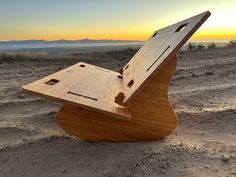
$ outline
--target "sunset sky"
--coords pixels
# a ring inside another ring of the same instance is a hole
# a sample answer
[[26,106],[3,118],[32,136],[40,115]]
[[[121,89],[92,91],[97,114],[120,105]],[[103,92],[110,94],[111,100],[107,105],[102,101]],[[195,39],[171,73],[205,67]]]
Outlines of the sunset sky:
[[65,39],[69,39],[73,40],[85,38],[98,39],[116,39],[139,40],[146,40],[154,30],[158,29],[205,11],[209,10],[212,14],[191,40],[195,40],[204,41],[208,40],[213,41],[236,39],[236,0],[199,0],[197,1],[181,0],[170,1],[162,0],[100,0],[15,0],[0,0],[0,40],[44,39],[48,40]]

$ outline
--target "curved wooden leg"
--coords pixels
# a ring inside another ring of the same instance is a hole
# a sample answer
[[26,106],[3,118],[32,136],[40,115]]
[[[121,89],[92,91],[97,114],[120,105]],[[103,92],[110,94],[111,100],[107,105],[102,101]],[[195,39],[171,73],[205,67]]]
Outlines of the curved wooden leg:
[[[91,141],[113,141],[117,142],[134,141],[154,140],[163,138],[173,131],[176,126],[176,122],[173,118],[171,125],[170,123],[158,122],[159,120],[155,120],[155,117],[150,117],[150,119],[138,117],[137,120],[134,116],[131,120],[124,120],[116,118],[100,113],[83,109],[77,107],[72,105],[64,104],[59,111],[56,116],[58,125],[67,132],[80,138],[81,139]],[[168,117],[171,115],[167,115]]]
[[57,122],[61,128],[67,132],[76,136],[84,140],[95,141],[112,141],[116,142],[135,141],[155,140],[164,138],[168,135],[175,129],[177,122],[176,116],[168,99],[167,90],[168,92],[168,85],[175,70],[176,62],[176,58],[173,58],[160,68],[159,72],[148,86],[142,90],[128,106],[131,112],[132,120],[124,120],[116,118],[97,112],[81,108],[68,104],[63,105],[57,114]]

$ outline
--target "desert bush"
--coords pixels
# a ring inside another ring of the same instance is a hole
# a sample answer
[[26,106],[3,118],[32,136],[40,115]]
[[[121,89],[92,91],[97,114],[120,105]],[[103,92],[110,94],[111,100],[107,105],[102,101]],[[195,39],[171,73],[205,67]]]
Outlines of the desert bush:
[[196,45],[193,43],[189,42],[187,48],[187,50],[191,51],[196,49]]
[[235,47],[236,45],[236,40],[230,40],[228,44],[227,43],[227,47]]
[[203,44],[199,44],[195,47],[200,50],[205,49],[205,46]]
[[61,60],[68,61],[66,60],[75,61],[79,61],[88,62],[92,64],[92,62],[97,62],[97,61],[93,59],[98,59],[101,61],[113,60],[114,61],[127,61],[136,53],[138,49],[129,48],[127,49],[110,51],[106,51],[96,52],[97,51],[89,52],[75,52],[71,51],[59,52],[51,52],[31,51],[0,51],[0,62],[3,61],[13,62],[30,61],[56,61]]
[[[20,51],[4,51],[0,52],[0,61],[26,61],[24,60],[31,61],[47,60],[58,59],[59,59],[63,56],[61,56],[58,54],[51,54],[42,52],[38,52]],[[66,54],[64,57],[67,57]]]
[[209,45],[208,43],[207,49],[215,49],[216,48],[216,44],[214,43],[210,43]]

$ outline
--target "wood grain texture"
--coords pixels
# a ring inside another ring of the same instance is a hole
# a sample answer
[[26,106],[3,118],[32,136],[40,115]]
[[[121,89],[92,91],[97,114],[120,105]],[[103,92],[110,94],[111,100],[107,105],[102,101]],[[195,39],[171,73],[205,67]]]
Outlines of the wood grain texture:
[[[124,98],[123,103],[128,103],[131,99],[135,98],[135,95],[139,93],[145,86],[148,81],[156,71],[163,61],[174,56],[177,52],[192,35],[204,22],[209,16],[211,12],[205,12],[185,20],[162,29],[155,31],[152,36],[148,39],[140,49],[134,56],[127,64],[123,69],[123,78],[124,76],[123,82]],[[133,82],[132,86],[129,86],[130,82]]]
[[[80,63],[74,65],[58,72],[43,78],[23,87],[23,90],[40,96],[70,104],[78,105],[79,106],[90,110],[94,110],[100,112],[113,116],[116,118],[126,119],[130,119],[131,117],[130,111],[125,107],[119,105],[114,102],[115,96],[120,92],[122,92],[122,79],[118,78],[119,73],[101,68],[99,67],[80,62]],[[47,84],[48,81],[52,81],[52,84]],[[58,82],[53,84],[53,81],[60,81]]]
[[57,122],[61,128],[67,132],[76,136],[84,140],[95,141],[113,141],[117,142],[132,141],[136,141],[155,140],[164,138],[174,130],[177,123],[177,119],[168,98],[168,86],[172,76],[175,71],[177,58],[175,57],[167,60],[160,66],[158,72],[150,82],[143,90],[140,94],[135,97],[127,106],[130,109],[132,118],[129,120],[115,119],[111,116],[105,114],[92,111],[68,104],[63,105],[57,114]]
[[[123,79],[118,77],[119,73],[84,63],[79,63],[63,70],[36,81],[23,87],[23,90],[34,94],[68,104],[78,105],[83,108],[107,114],[116,118],[127,119],[131,118],[130,110],[127,106],[129,101],[133,99],[141,92],[156,73],[162,63],[175,55],[177,51],[184,43],[197,29],[206,19],[210,14],[208,11],[178,23],[162,29],[155,32],[150,38],[141,48],[124,68],[123,71]],[[122,95],[125,97],[117,97],[117,95]]]
[[[210,13],[208,11],[155,32],[149,39],[140,49],[123,69],[119,73],[84,63],[79,63],[56,73],[41,79],[23,87],[23,90],[41,96],[63,102],[63,105],[57,114],[57,122],[64,130],[84,140],[97,141],[130,141],[153,140],[164,138],[175,129],[177,122],[177,118],[168,98],[168,85],[175,71],[177,59],[176,53],[190,37],[202,24],[209,16]],[[119,77],[121,72],[123,75]]]

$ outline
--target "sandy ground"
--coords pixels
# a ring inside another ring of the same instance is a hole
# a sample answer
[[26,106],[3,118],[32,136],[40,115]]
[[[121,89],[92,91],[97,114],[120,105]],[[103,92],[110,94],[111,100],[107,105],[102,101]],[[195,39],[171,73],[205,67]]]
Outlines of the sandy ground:
[[188,52],[181,52],[176,73],[171,83],[169,94],[178,116],[179,122],[177,129],[165,139],[160,141],[131,143],[92,143],[79,140],[65,133],[56,125],[55,114],[61,104],[46,100],[21,92],[21,86],[78,62],[82,61],[115,70],[119,69],[133,55],[134,51],[107,52],[77,53],[73,59],[69,60],[57,59],[21,60],[0,60],[0,177],[18,177],[22,176],[33,177],[102,177],[171,176],[179,177],[188,176],[226,176],[231,177],[236,176],[236,47]]

